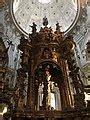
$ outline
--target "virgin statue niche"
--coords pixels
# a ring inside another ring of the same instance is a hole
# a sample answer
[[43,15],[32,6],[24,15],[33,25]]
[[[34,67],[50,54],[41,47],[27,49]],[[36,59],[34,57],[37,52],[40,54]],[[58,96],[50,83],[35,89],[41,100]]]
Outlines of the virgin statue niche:
[[46,68],[45,71],[45,82],[44,80],[41,84],[40,82],[38,93],[39,97],[38,95],[38,101],[39,105],[38,106],[38,110],[44,110],[42,109],[51,110],[56,110],[61,109],[61,106],[59,102],[60,100],[60,92],[58,87],[56,86],[55,85],[54,81],[51,81],[52,74],[50,72],[48,68]]

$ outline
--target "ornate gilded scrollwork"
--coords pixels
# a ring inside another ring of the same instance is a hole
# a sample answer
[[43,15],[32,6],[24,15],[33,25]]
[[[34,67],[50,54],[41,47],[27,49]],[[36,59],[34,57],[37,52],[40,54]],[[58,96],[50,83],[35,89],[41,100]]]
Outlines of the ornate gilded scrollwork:
[[[20,60],[21,58],[21,64],[20,62],[21,67],[17,70],[17,80],[15,92],[13,93],[17,96],[12,98],[14,99],[16,110],[19,110],[24,113],[30,116],[31,118],[36,116],[37,112],[43,112],[42,114],[44,117],[45,118],[49,110],[51,114],[48,114],[48,118],[50,118],[55,115],[55,111],[58,115],[60,114],[60,110],[64,111],[68,111],[71,107],[70,101],[72,96],[70,96],[71,94],[70,95],[69,81],[68,76],[72,79],[72,82],[74,90],[74,107],[79,108],[83,108],[85,105],[84,98],[85,100],[83,84],[80,77],[79,72],[79,67],[78,67],[74,58],[74,47],[76,47],[76,45],[74,41],[72,36],[69,35],[66,37],[63,32],[60,31],[60,27],[58,22],[57,24],[55,33],[50,26],[48,29],[47,24],[45,20],[43,24],[46,27],[42,28],[39,32],[36,32],[36,25],[32,27],[32,34],[29,34],[29,39],[27,39],[22,35],[21,40],[20,38],[20,43],[17,48],[21,51],[21,55]],[[25,106],[25,97],[24,93],[25,89],[25,79],[28,79],[28,87],[26,93],[27,91],[26,109]],[[54,101],[54,105],[52,105],[51,100],[52,102],[51,97],[53,96]],[[68,74],[67,76],[67,66],[68,64]],[[41,114],[37,113],[40,115],[42,115]],[[16,112],[19,113],[19,111]],[[55,97],[56,94],[56,99]]]
[[[66,61],[67,60],[68,67],[70,71],[69,74],[72,79],[74,87],[76,92],[74,96],[75,100],[75,107],[84,107],[85,105],[85,100],[84,102],[85,97],[84,92],[84,87],[79,74],[79,67],[77,67],[76,62],[73,58],[74,58],[74,48],[76,45],[74,41],[73,42],[73,37],[72,36],[68,36],[63,42],[61,45],[61,51],[62,59],[63,57]],[[81,98],[79,103],[79,97],[81,93]]]

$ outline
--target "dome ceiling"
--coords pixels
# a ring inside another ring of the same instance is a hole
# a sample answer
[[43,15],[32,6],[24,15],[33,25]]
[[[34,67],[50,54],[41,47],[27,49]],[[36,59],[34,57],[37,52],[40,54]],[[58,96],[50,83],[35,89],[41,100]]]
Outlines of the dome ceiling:
[[30,26],[34,21],[37,25],[37,30],[38,32],[41,26],[42,28],[43,18],[46,16],[48,20],[49,24],[48,23],[48,27],[51,26],[54,31],[56,26],[57,20],[62,27],[61,27],[61,31],[65,31],[63,32],[69,31],[72,26],[72,22],[73,23],[75,22],[77,18],[78,10],[79,9],[78,6],[79,6],[78,4],[78,0],[12,0],[12,15],[15,23],[17,27],[21,30],[22,30],[22,32],[26,34],[31,33],[32,30]]

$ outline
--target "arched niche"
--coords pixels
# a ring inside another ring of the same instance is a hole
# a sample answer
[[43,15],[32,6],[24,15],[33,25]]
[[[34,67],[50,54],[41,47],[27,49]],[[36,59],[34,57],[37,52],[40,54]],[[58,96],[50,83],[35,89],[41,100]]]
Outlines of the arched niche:
[[45,61],[41,63],[36,67],[36,68],[34,72],[35,76],[34,74],[35,78],[34,77],[35,83],[34,81],[35,85],[35,106],[36,110],[57,110],[61,111],[62,109],[62,105],[61,107],[62,101],[63,97],[62,99],[61,96],[62,92],[60,87],[63,82],[63,75],[61,70],[59,66],[53,62],[49,61]]

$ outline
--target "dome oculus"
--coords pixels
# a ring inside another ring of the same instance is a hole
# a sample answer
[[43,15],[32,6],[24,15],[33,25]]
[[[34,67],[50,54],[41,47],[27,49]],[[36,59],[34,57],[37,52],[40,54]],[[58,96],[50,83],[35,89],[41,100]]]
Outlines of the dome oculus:
[[50,3],[51,0],[38,0],[39,2],[43,4]]

